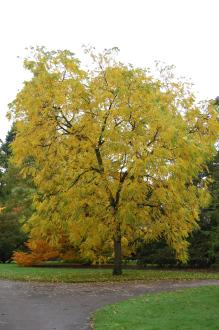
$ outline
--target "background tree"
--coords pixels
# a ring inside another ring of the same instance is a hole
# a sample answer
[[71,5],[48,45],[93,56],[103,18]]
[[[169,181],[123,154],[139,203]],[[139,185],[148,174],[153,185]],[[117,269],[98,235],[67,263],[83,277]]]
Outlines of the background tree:
[[98,56],[90,52],[95,64],[93,71],[85,71],[81,69],[79,61],[68,51],[48,52],[44,49],[38,49],[32,58],[25,60],[25,67],[33,73],[32,80],[26,82],[11,106],[11,112],[14,116],[18,133],[13,144],[16,165],[25,169],[23,173],[32,175],[37,191],[35,198],[36,213],[31,218],[31,239],[44,238],[53,246],[60,245],[60,237],[67,233],[74,247],[80,250],[81,255],[89,256],[93,260],[98,257],[107,257],[110,249],[114,254],[114,274],[121,274],[122,250],[130,252],[133,247],[131,243],[138,237],[150,242],[162,237],[176,252],[177,257],[184,261],[187,257],[187,239],[190,232],[196,227],[200,208],[209,201],[205,179],[198,185],[194,185],[194,180],[215,152],[214,145],[218,131],[217,116],[213,106],[204,104],[198,107],[187,83],[174,80],[170,68],[161,69],[161,79],[156,79],[145,70],[117,63],[109,50]]
[[4,263],[10,260],[15,249],[21,248],[21,247],[26,239],[26,235],[22,232],[21,227],[21,225],[17,219],[17,214],[15,213],[4,212],[0,213],[0,261]]
[[0,206],[1,210],[0,215],[0,260],[3,262],[9,261],[14,250],[22,247],[27,237],[22,228],[23,225],[32,214],[32,202],[31,197],[33,190],[30,183],[30,180],[22,178],[17,167],[10,163],[10,158],[12,153],[11,148],[11,144],[16,135],[15,126],[13,125],[11,129],[7,134],[5,142],[2,142],[0,148]]
[[193,265],[203,266],[207,266],[211,265],[215,263],[219,264],[219,152],[217,152],[217,155],[209,165],[209,171],[205,175],[212,177],[212,182],[209,187],[212,198],[210,205],[202,210],[200,217],[200,229],[195,232],[190,239],[191,245],[189,252],[190,256],[190,264]]
[[4,142],[0,140],[0,197],[1,203],[2,203],[6,196],[5,193],[5,173],[8,168],[8,162],[11,155],[11,146],[10,146],[15,136],[15,128],[13,125],[11,129],[6,136],[6,138],[5,142]]

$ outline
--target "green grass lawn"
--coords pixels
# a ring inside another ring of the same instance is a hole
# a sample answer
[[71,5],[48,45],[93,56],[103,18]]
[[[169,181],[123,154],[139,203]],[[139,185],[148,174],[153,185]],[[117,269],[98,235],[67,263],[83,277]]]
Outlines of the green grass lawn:
[[93,326],[94,330],[166,330],[219,330],[219,286],[209,286],[200,288],[186,289],[180,291],[146,295],[134,299],[130,299],[113,305],[109,305],[97,311],[94,316],[93,320],[94,325]]
[[116,281],[139,280],[145,281],[156,280],[180,280],[203,279],[219,279],[219,273],[200,272],[161,270],[124,270],[123,275],[121,276],[112,276],[112,271],[109,269],[84,269],[62,268],[19,267],[15,264],[0,264],[0,279],[18,280],[27,281],[54,282],[64,282],[68,283],[81,282],[103,282],[107,281],[112,282]]

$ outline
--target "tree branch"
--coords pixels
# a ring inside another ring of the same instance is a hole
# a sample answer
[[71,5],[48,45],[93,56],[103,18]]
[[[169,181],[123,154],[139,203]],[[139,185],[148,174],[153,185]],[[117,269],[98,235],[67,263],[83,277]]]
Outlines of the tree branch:
[[93,170],[94,169],[89,168],[91,169],[87,169],[80,173],[74,180],[71,184],[66,191],[67,191],[73,187],[73,186],[77,184],[77,183],[83,175]]
[[147,147],[148,147],[156,141],[157,139],[160,128],[159,126],[156,130],[156,132],[154,134],[153,138],[147,143]]

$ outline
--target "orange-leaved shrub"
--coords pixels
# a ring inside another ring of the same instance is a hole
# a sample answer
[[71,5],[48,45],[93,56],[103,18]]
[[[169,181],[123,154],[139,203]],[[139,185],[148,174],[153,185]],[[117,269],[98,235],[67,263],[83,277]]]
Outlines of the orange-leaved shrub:
[[31,252],[14,252],[13,256],[13,260],[19,265],[24,266],[29,266],[38,264],[44,261],[50,260],[50,259],[59,257],[59,251],[51,247],[46,241],[42,240],[36,240],[32,241],[27,241],[26,245],[30,251]]

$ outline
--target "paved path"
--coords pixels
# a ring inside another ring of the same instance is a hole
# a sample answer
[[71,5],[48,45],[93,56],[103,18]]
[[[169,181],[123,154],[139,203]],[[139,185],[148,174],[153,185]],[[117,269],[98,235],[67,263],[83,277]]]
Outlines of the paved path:
[[76,284],[50,284],[23,282],[4,281],[0,279],[0,330],[84,330],[90,329],[89,320],[91,313],[103,305],[116,302],[134,296],[146,293],[164,291],[187,287],[192,287],[211,284],[212,285],[219,285],[219,280],[197,281],[186,281],[182,282],[178,281],[164,281],[151,282],[146,284],[140,283],[122,283]]

